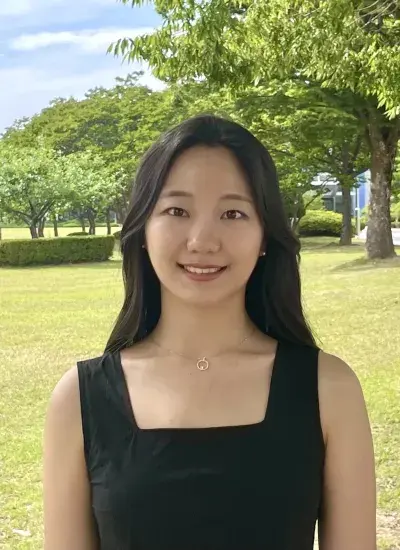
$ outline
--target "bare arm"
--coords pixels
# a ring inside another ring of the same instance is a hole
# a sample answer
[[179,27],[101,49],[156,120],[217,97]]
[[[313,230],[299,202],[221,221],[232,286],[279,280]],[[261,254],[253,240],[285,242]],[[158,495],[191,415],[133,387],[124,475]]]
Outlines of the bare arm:
[[44,442],[44,497],[45,539],[44,550],[98,550],[96,531],[91,511],[90,491],[85,462],[84,453],[77,367],[67,372],[57,385],[51,397],[46,419]]
[[362,390],[355,374],[343,361],[333,356],[321,354],[320,361],[320,380],[319,385],[322,422],[326,436],[326,458],[322,516],[319,523],[319,538],[320,550],[376,550],[376,488],[374,455],[371,431]]

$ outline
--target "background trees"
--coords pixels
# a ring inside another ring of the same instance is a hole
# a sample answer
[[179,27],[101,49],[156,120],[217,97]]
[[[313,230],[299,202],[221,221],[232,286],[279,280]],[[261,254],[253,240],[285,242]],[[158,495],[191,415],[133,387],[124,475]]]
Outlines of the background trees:
[[[397,76],[400,70],[400,53],[398,46],[400,39],[400,9],[397,0],[378,3],[372,0],[326,0],[320,3],[313,0],[271,0],[267,2],[215,0],[211,2],[176,2],[172,0],[154,0],[154,6],[164,20],[161,28],[153,33],[132,40],[122,39],[110,47],[110,51],[124,56],[129,60],[140,59],[148,62],[158,77],[168,82],[185,82],[205,78],[209,83],[228,86],[235,90],[245,89],[263,82],[280,82],[280,88],[312,87],[320,90],[320,104],[354,117],[359,124],[365,146],[368,150],[372,180],[371,187],[367,243],[367,253],[370,258],[394,256],[394,250],[390,226],[390,203],[392,180],[400,128],[400,89]],[[143,0],[120,0],[125,4],[140,5]]]

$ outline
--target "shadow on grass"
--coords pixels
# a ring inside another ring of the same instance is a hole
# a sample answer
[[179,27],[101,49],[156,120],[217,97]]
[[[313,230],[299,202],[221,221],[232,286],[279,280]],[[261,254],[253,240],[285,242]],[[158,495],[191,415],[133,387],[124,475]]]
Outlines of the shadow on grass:
[[347,253],[362,252],[364,248],[363,243],[353,243],[352,245],[344,246],[339,245],[339,240],[334,238],[326,237],[319,237],[315,238],[301,238],[301,252],[324,253],[329,253],[336,252]]
[[369,271],[379,269],[400,268],[400,257],[398,256],[390,259],[378,260],[369,260],[366,258],[357,258],[351,261],[343,263],[330,269],[332,272],[355,271]]

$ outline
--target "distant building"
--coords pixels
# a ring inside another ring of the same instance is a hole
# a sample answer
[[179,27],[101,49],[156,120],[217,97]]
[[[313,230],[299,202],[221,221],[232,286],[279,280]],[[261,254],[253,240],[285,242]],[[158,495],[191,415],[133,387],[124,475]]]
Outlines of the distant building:
[[[312,182],[312,185],[323,187],[325,191],[322,196],[323,201],[326,209],[332,211],[342,213],[342,192],[339,184],[336,179],[331,177],[327,174],[320,173]],[[356,208],[358,208],[362,211],[369,204],[370,186],[370,172],[369,170],[358,176],[358,187],[351,189],[352,207],[352,215],[355,215]]]

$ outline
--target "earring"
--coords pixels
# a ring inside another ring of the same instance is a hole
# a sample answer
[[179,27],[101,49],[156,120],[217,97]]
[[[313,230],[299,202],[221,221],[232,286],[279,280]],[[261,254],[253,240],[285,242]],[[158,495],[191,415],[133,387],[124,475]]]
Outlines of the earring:
[[262,251],[259,256],[262,257],[266,255],[266,252],[264,251]]
[[142,248],[145,249],[146,249],[146,248],[145,244],[142,244]]

